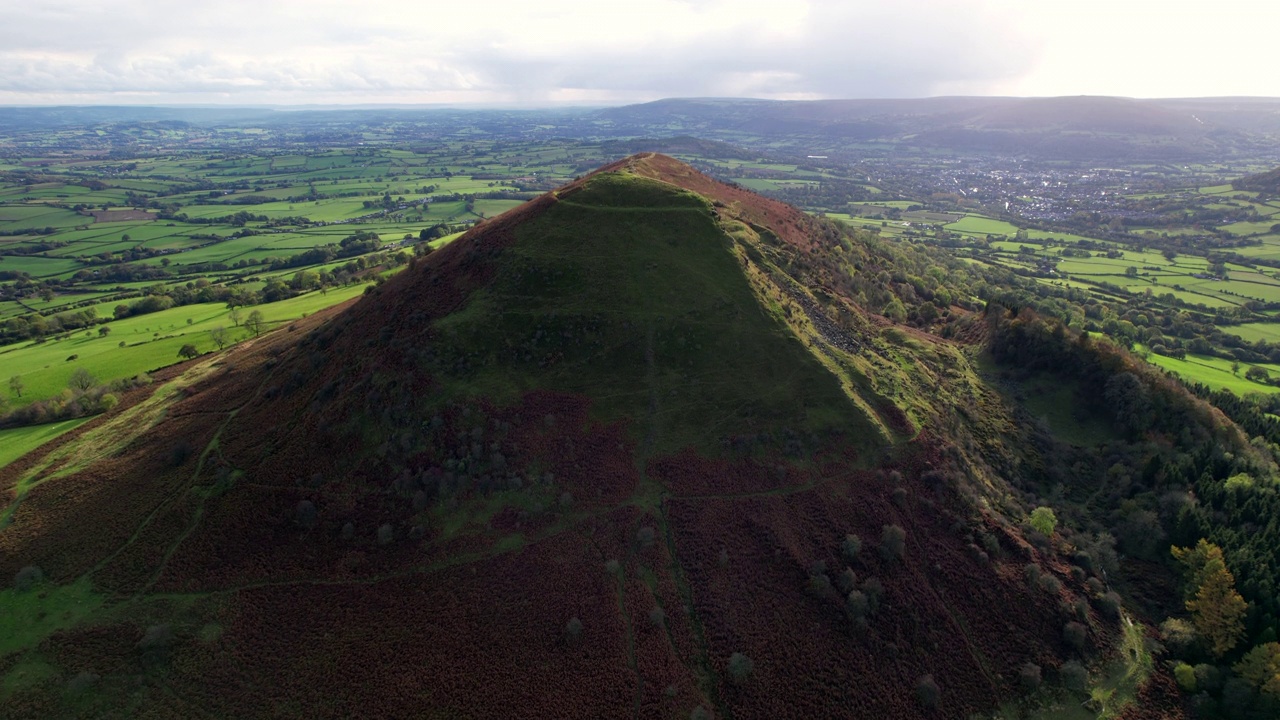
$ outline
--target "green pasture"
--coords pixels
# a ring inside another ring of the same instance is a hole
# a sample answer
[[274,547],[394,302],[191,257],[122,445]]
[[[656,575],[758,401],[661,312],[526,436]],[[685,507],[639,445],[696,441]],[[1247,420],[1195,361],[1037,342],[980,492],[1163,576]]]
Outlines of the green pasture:
[[57,293],[51,300],[47,302],[38,296],[25,298],[19,306],[23,310],[16,314],[26,314],[33,310],[42,314],[56,314],[76,304],[100,300],[116,293],[110,291],[92,290],[79,286],[73,291]]
[[69,258],[49,258],[38,256],[14,256],[0,256],[0,270],[7,271],[24,272],[29,274],[34,278],[47,278],[78,270],[86,267],[77,260]]
[[913,205],[919,205],[920,203],[914,201],[904,200],[884,201],[876,200],[878,201],[854,202],[849,203],[851,208],[868,208],[878,210],[884,208],[897,208],[901,210],[905,210]]
[[[24,342],[0,348],[0,366],[5,380],[16,375],[21,377],[26,387],[21,398],[8,396],[12,404],[21,405],[55,395],[64,389],[72,373],[82,366],[102,382],[131,377],[179,362],[178,349],[189,342],[202,352],[217,350],[208,332],[217,327],[225,327],[233,340],[242,340],[247,331],[234,325],[225,304],[207,303],[172,308],[165,311],[109,322],[110,335],[99,337],[98,326],[62,339],[48,340],[42,343]],[[262,312],[269,326],[296,319],[360,295],[366,284],[359,284],[325,291],[315,291],[288,300],[241,309],[242,318],[254,310]],[[110,315],[110,308],[99,305],[99,316]],[[0,391],[8,393],[7,384]]]
[[1280,224],[1280,220],[1269,219],[1261,222],[1238,222],[1220,226],[1218,229],[1234,235],[1243,237],[1248,236],[1265,235],[1273,232],[1272,228],[1276,225]]
[[1218,326],[1222,332],[1231,334],[1249,342],[1255,342],[1262,340],[1271,343],[1280,342],[1280,324],[1264,323],[1244,323],[1246,324]]
[[1234,188],[1229,184],[1228,184],[1199,188],[1198,192],[1202,194],[1211,195],[1219,195],[1232,193]]
[[[1199,382],[1213,389],[1227,389],[1239,395],[1255,392],[1269,393],[1280,392],[1280,388],[1251,381],[1245,378],[1245,372],[1255,364],[1240,363],[1238,374],[1231,372],[1232,361],[1216,357],[1188,354],[1184,360],[1150,353],[1147,358],[1150,363],[1170,371],[1191,382]],[[1274,376],[1280,373],[1280,366],[1268,364],[1257,364]]]
[[989,234],[996,235],[1015,235],[1019,229],[1011,223],[975,215],[968,215],[958,221],[945,225],[944,230],[968,234],[985,235]]
[[7,204],[0,206],[0,231],[8,231],[35,228],[51,227],[58,228],[72,227],[91,221],[91,219],[71,211],[39,204],[29,204],[19,205]]
[[525,201],[517,200],[477,200],[474,205],[475,209],[475,214],[485,217],[494,217],[522,204]]
[[0,430],[0,469],[34,449],[64,433],[69,431],[89,420],[91,418],[80,418],[53,423]]
[[744,187],[757,191],[775,190],[787,187],[792,187],[800,185],[815,185],[816,181],[803,180],[767,179],[759,178],[733,178],[734,182]]

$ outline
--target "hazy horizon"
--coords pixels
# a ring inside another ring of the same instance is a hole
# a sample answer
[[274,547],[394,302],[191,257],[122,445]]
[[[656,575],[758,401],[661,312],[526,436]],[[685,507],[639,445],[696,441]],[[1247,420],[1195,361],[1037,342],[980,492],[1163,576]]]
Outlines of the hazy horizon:
[[[622,106],[674,100],[696,100],[806,102],[807,100],[780,100],[773,98],[738,96],[671,96],[639,101],[632,103],[595,103],[548,105],[519,105],[495,103],[394,103],[390,102],[310,103],[286,104],[268,103],[153,102],[109,102],[0,104],[0,108],[12,109],[102,108],[216,110],[249,110],[295,112],[345,110],[426,110],[540,112],[585,112]],[[893,98],[875,97],[844,97],[818,98],[811,101],[865,101],[869,102],[892,101],[923,101],[953,98],[1032,99],[1085,98],[1090,97],[1157,102],[1182,100],[1195,101],[1280,101],[1280,95],[1269,96],[1255,95],[1140,97],[1092,95],[935,95],[931,96]]]
[[57,0],[9,8],[0,39],[0,106],[116,105],[253,107],[392,105],[526,109],[616,106],[673,97],[749,97],[765,99],[895,99],[958,96],[1054,97],[1084,95],[1155,98],[1280,96],[1280,77],[1269,71],[1270,29],[1280,23],[1280,7],[1255,0],[1227,0],[1207,12],[1197,6],[1130,0],[1025,3],[1012,0],[901,0],[889,7],[873,2],[775,2],[708,0],[656,0],[595,6],[556,1],[533,4],[491,0],[448,5],[369,0],[356,12],[338,0],[268,4],[231,0],[184,7],[179,20],[154,0]]

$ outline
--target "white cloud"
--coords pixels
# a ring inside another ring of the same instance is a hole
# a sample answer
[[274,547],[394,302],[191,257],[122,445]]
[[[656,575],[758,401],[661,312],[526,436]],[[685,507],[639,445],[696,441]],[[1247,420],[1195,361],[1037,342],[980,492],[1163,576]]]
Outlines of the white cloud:
[[[1223,68],[1228,57],[1251,57],[1248,45],[1223,53],[1231,37],[1250,39],[1280,22],[1277,12],[1262,3],[1234,0],[1254,15],[1214,10],[1191,17],[1179,4],[1089,0],[1044,2],[916,0],[796,1],[700,0],[588,3],[578,0],[433,2],[208,0],[181,4],[156,0],[43,0],[38,4],[2,0],[7,6],[0,27],[0,103],[127,102],[325,103],[352,102],[531,104],[608,104],[675,96],[708,95],[783,97],[907,97],[940,94],[1008,92],[1027,93],[1206,94],[1177,88],[1205,87],[1206,67]],[[1262,92],[1276,83],[1265,63],[1244,68],[1232,61],[1231,68],[1211,71],[1222,87]],[[1228,17],[1233,35],[1215,45],[1218,16]]]

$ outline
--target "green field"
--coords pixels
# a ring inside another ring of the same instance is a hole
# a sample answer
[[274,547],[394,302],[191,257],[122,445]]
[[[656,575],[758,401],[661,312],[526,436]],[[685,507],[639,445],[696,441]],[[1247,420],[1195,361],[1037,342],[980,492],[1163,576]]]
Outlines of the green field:
[[956,222],[943,226],[948,230],[968,234],[985,235],[989,234],[996,235],[1015,235],[1019,228],[1009,223],[979,216],[969,215]]
[[1264,323],[1246,323],[1238,325],[1225,325],[1220,328],[1223,332],[1235,335],[1249,342],[1255,342],[1262,340],[1271,343],[1280,342],[1280,324]]
[[72,430],[91,418],[79,418],[49,424],[15,428],[0,430],[0,469],[32,450],[66,432]]
[[[0,348],[0,360],[5,380],[14,376],[20,377],[26,386],[22,398],[10,397],[10,402],[16,406],[52,396],[65,388],[72,373],[82,366],[102,382],[131,377],[179,362],[178,349],[189,342],[202,352],[217,350],[208,332],[217,327],[226,327],[234,340],[244,339],[248,331],[236,327],[229,316],[230,312],[223,303],[184,306],[108,323],[111,333],[103,338],[95,331],[78,333],[68,338],[37,343],[28,342]],[[258,309],[271,327],[361,295],[366,283],[321,292],[316,291],[278,302],[242,309],[242,316]]]
[[[1232,362],[1220,358],[1187,354],[1185,361],[1151,353],[1146,358],[1151,363],[1176,374],[1190,382],[1199,382],[1213,389],[1227,389],[1239,395],[1255,392],[1268,393],[1280,392],[1280,388],[1251,381],[1244,377],[1245,372],[1254,365],[1247,363],[1239,363],[1238,375],[1231,371]],[[1274,376],[1280,374],[1280,366],[1265,364],[1257,365],[1265,369]]]

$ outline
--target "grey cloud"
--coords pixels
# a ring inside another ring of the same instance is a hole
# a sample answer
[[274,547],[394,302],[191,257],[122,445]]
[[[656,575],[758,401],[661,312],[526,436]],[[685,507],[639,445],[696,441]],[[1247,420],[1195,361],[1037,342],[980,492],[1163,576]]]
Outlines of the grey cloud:
[[279,5],[241,0],[182,4],[181,17],[170,4],[130,0],[96,3],[62,0],[17,6],[0,28],[0,103],[5,93],[54,99],[60,94],[101,95],[140,93],[174,96],[221,93],[233,101],[238,96],[338,94],[363,102],[415,93],[473,93],[531,104],[543,103],[565,88],[583,95],[637,100],[684,95],[804,95],[825,97],[920,96],[960,82],[976,86],[1017,75],[1031,51],[1001,15],[934,0],[900,0],[889,13],[880,2],[815,2],[800,34],[780,40],[761,28],[711,25],[690,37],[680,32],[628,39],[626,27],[595,27],[595,38],[615,36],[633,41],[631,50],[584,43],[570,31],[530,46],[519,27],[506,27],[500,13],[477,13],[492,33],[462,32],[435,21],[431,13],[401,14],[375,3],[382,12],[361,12],[362,6],[325,0]]
[[[494,47],[471,60],[491,84],[517,94],[534,95],[558,87],[673,95],[722,95],[732,91],[744,95],[806,94],[829,97],[898,97],[927,95],[950,83],[979,83],[1007,78],[1021,72],[1034,54],[1000,16],[918,0],[896,3],[896,13],[870,12],[848,3],[817,6],[802,36],[782,43],[767,37],[710,32],[688,43],[658,44],[652,52],[604,54],[567,49],[563,56],[549,61]],[[760,82],[740,82],[740,77],[760,75]]]

